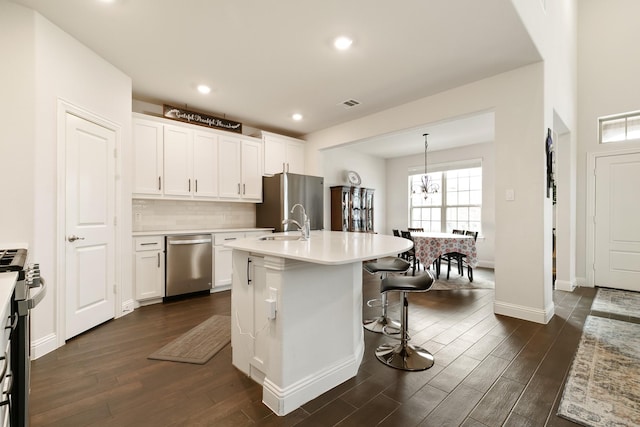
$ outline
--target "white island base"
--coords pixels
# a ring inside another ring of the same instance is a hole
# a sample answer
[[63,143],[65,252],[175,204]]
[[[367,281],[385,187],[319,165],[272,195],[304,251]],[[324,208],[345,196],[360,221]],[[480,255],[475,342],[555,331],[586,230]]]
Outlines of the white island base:
[[[364,343],[362,320],[362,261],[338,265],[325,265],[266,255],[256,255],[234,249],[233,256],[232,315],[232,350],[234,366],[263,386],[263,403],[278,415],[284,415],[356,375],[363,357]],[[274,304],[276,310],[274,319],[268,318]]]
[[402,253],[414,245],[407,239],[370,233],[357,233],[322,231],[312,231],[310,240],[301,241],[295,236],[274,235],[270,238],[244,239],[224,244],[233,249],[232,310],[232,360],[234,365],[263,386],[263,402],[277,415],[286,415],[307,402],[356,375],[363,357],[364,343],[362,320],[362,261]]

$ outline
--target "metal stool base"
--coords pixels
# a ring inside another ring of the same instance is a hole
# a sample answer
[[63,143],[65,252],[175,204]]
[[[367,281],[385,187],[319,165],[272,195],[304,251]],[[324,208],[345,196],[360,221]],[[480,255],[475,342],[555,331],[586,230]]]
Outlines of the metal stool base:
[[[365,320],[363,323],[364,328],[372,332],[379,333],[384,333],[388,335],[401,333],[400,332],[401,327],[400,323],[385,316],[379,316],[372,319]],[[386,332],[382,330],[386,328]]]
[[395,345],[391,344],[384,344],[378,347],[375,353],[378,360],[387,365],[394,368],[407,371],[420,371],[425,370],[433,366],[434,362],[434,356],[423,348],[407,344],[400,343]]

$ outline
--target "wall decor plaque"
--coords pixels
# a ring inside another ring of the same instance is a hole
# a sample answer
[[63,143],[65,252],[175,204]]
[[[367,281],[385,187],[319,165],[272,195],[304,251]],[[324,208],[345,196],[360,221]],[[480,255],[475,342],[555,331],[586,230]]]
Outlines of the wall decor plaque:
[[242,123],[212,116],[202,113],[191,111],[185,109],[164,104],[163,107],[163,116],[170,119],[195,124],[211,128],[215,128],[238,133],[242,133]]

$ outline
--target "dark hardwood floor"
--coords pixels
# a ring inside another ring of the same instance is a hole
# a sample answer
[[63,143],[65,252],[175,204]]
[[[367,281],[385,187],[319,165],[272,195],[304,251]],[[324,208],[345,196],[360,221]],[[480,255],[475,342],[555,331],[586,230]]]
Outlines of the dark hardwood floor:
[[[230,292],[144,307],[124,317],[106,323],[71,340],[63,347],[32,362],[31,426],[355,426],[569,426],[574,424],[555,415],[565,380],[595,293],[595,289],[579,288],[572,293],[556,291],[554,295],[556,314],[547,326],[493,314],[493,289],[438,291],[410,295],[409,319],[413,343],[421,345],[434,353],[436,362],[431,369],[421,372],[405,372],[386,367],[373,355],[376,345],[390,338],[365,331],[366,351],[358,375],[284,417],[276,417],[261,402],[261,387],[231,366],[231,346],[226,347],[205,365],[149,360],[149,354],[214,314],[230,314]],[[365,273],[363,287],[365,299],[376,297],[379,279]],[[391,296],[391,313],[397,313],[399,308],[397,296]],[[491,274],[491,270],[475,269],[476,278]],[[377,309],[364,308],[364,318],[377,314]]]

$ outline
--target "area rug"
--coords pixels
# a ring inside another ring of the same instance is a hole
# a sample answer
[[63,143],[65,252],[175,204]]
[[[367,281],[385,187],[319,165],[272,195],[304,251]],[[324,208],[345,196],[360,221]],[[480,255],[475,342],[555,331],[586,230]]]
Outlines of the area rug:
[[558,410],[558,415],[586,426],[640,426],[640,324],[593,316],[587,316],[580,343],[569,373]]
[[624,316],[628,316],[636,319],[640,319],[640,292],[635,292],[604,288],[599,288],[592,304],[591,311],[596,312],[607,313]]
[[436,280],[434,284],[432,285],[431,290],[450,290],[473,289],[494,289],[495,286],[493,281],[486,280],[481,278],[475,277],[473,282],[470,282],[466,276],[462,277],[457,275],[453,278],[451,275],[449,280],[446,279],[446,272],[443,279],[442,273],[440,276],[442,278]]
[[230,316],[226,316],[214,315],[204,322],[193,328],[165,346],[148,356],[149,359],[164,360],[197,364],[204,364],[208,361],[220,350],[230,342],[231,332],[231,325]]

